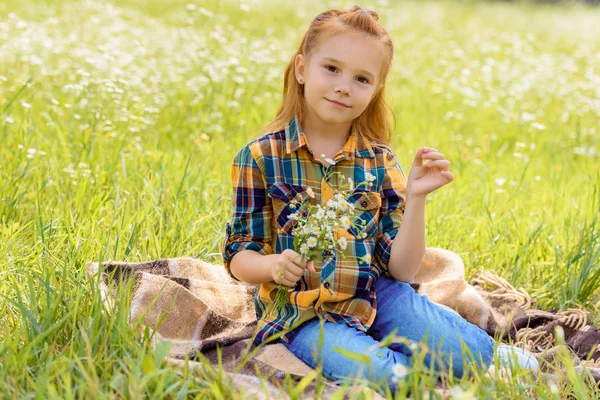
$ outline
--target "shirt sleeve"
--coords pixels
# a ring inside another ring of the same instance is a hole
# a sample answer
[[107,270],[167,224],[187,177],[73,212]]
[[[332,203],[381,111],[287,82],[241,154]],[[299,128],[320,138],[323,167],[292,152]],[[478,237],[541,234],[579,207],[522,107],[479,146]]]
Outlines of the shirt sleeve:
[[390,150],[386,157],[385,168],[385,173],[381,188],[381,193],[382,203],[380,212],[379,227],[379,232],[374,252],[374,259],[376,264],[381,268],[381,272],[386,274],[387,277],[392,277],[389,271],[388,266],[391,248],[393,241],[397,234],[404,215],[406,194],[406,178],[404,172],[397,159],[394,153]]
[[230,271],[230,262],[234,255],[243,250],[253,250],[264,255],[273,254],[271,243],[271,228],[272,206],[268,196],[267,186],[262,172],[253,154],[251,143],[244,147],[235,154],[232,164],[231,175],[233,192],[232,197],[233,215],[231,221],[226,226],[226,234],[221,248],[224,267],[232,278],[239,281]]

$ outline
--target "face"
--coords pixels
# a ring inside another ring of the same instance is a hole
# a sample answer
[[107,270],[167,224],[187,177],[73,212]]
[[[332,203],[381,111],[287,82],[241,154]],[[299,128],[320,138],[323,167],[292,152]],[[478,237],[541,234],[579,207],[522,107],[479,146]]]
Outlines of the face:
[[341,124],[350,122],[363,113],[373,96],[377,88],[381,86],[379,73],[384,60],[383,52],[375,45],[372,39],[365,38],[358,35],[345,33],[336,35],[321,42],[308,59],[299,54],[296,58],[295,65],[297,78],[300,82],[304,81],[304,93],[309,114],[328,124]]

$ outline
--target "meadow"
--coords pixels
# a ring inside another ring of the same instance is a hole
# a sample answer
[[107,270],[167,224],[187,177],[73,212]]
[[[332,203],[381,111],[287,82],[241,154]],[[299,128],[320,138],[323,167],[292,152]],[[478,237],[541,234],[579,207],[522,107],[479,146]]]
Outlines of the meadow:
[[[254,137],[273,118],[281,97],[285,66],[312,18],[329,7],[351,7],[351,1],[200,0],[110,1],[5,1],[0,4],[0,395],[4,398],[180,398],[229,398],[238,396],[228,381],[170,367],[161,362],[164,355],[151,348],[148,337],[130,328],[125,313],[104,314],[99,295],[84,274],[85,262],[111,259],[133,261],[189,256],[221,264],[220,247],[231,212],[230,164],[236,151]],[[468,277],[483,269],[496,273],[532,295],[536,307],[547,309],[588,308],[593,324],[599,326],[600,272],[600,9],[578,5],[548,6],[528,3],[370,0],[358,4],[376,10],[395,43],[395,57],[386,92],[397,116],[392,146],[407,173],[417,147],[432,146],[446,154],[456,181],[429,196],[426,210],[427,246],[451,249],[464,259]],[[485,378],[450,380],[456,398],[542,398],[597,398],[597,390],[568,366],[568,379],[558,384],[522,378],[518,372],[508,381]],[[433,385],[426,375],[413,374],[410,386],[419,389]]]

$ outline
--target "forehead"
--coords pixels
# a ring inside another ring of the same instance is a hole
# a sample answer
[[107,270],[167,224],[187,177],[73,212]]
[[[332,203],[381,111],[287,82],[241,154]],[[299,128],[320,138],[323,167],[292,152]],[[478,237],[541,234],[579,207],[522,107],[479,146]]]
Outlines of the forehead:
[[378,45],[375,39],[365,37],[361,35],[353,33],[342,33],[322,40],[315,49],[311,58],[313,62],[330,62],[335,59],[344,67],[357,72],[368,72],[376,78],[383,65],[384,57],[382,50]]

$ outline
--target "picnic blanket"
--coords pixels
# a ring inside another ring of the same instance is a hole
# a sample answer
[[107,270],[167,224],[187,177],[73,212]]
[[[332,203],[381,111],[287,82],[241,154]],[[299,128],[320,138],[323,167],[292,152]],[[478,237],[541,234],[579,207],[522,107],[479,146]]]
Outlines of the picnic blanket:
[[[87,274],[97,279],[103,301],[113,313],[121,304],[114,302],[118,288],[128,282],[131,286],[131,301],[129,313],[131,323],[139,321],[152,332],[152,343],[171,342],[167,361],[177,366],[187,359],[193,368],[202,368],[208,362],[217,368],[219,351],[224,374],[232,379],[234,387],[256,397],[286,398],[280,387],[287,372],[292,379],[299,380],[315,371],[296,357],[281,343],[252,347],[251,338],[257,325],[253,299],[259,286],[236,281],[229,276],[222,265],[209,263],[199,259],[181,257],[140,262],[106,261],[102,263],[90,262],[86,265]],[[600,340],[600,331],[587,323],[588,311],[581,309],[571,309],[564,311],[546,311],[535,309],[526,291],[515,288],[499,276],[483,271],[477,274],[468,284],[465,280],[464,263],[458,254],[445,249],[429,247],[411,285],[420,294],[435,302],[449,307],[499,340],[508,341],[529,351],[540,361],[540,368],[551,370],[560,343],[555,340],[556,326],[563,329],[559,332],[579,372],[589,371],[594,380],[600,381],[600,351],[596,348]],[[305,388],[305,397],[318,395],[325,398],[340,388],[325,378],[320,387],[314,382]],[[261,386],[259,377],[263,378],[268,384]],[[351,390],[366,390],[357,386]]]

